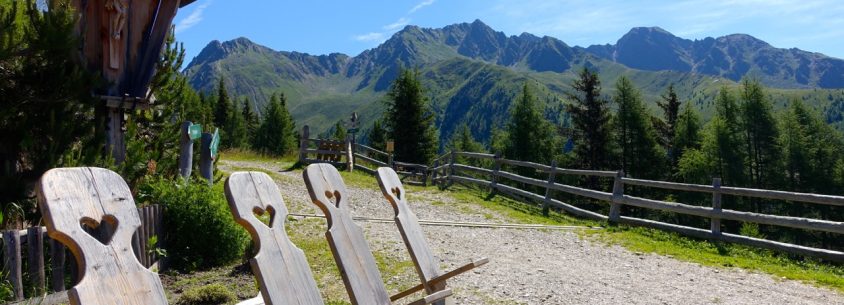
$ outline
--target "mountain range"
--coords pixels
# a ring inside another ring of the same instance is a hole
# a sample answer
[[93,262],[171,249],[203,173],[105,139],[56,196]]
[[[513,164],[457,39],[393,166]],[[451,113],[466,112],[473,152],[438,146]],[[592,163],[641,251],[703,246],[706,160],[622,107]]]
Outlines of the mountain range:
[[700,40],[682,39],[658,27],[634,28],[614,44],[573,47],[556,38],[525,33],[517,36],[508,36],[477,20],[436,29],[407,26],[380,45],[354,56],[337,53],[320,55],[272,50],[244,38],[224,42],[212,41],[189,64],[184,72],[197,90],[212,92],[221,76],[234,96],[249,96],[259,114],[270,93],[282,92],[286,95],[291,112],[300,125],[308,124],[318,131],[327,131],[335,122],[346,118],[354,111],[360,113],[365,127],[381,115],[383,96],[402,67],[417,69],[436,115],[441,138],[446,140],[458,124],[467,123],[476,137],[486,140],[493,128],[502,126],[509,114],[509,104],[525,82],[529,82],[545,105],[546,117],[558,123],[565,124],[564,95],[580,68],[585,67],[598,71],[605,89],[603,94],[611,94],[613,81],[626,74],[641,90],[652,105],[669,84],[674,84],[682,100],[692,103],[706,114],[718,89],[725,85],[733,86],[744,77],[753,77],[772,88],[769,93],[777,106],[796,96],[808,101],[826,113],[844,108],[844,60],[797,49],[779,49],[749,35],[737,34]]

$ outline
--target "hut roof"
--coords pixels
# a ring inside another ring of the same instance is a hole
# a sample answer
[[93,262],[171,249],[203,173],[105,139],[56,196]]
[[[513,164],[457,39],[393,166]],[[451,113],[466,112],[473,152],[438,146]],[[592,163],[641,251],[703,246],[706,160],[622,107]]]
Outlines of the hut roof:
[[182,0],[180,3],[180,8],[183,7],[184,7],[196,1],[197,0]]

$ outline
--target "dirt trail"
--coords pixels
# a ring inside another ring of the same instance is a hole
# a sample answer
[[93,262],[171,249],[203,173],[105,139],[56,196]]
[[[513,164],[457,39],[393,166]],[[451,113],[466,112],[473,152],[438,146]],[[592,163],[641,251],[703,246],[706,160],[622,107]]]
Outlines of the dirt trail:
[[[489,257],[491,261],[487,265],[449,281],[455,293],[455,304],[752,304],[844,304],[844,296],[831,290],[735,268],[714,268],[681,261],[659,255],[634,253],[623,248],[581,239],[576,232],[424,226],[430,244],[444,266],[457,266],[474,258]],[[504,222],[508,220],[493,211],[468,211],[455,208],[448,203],[455,200],[446,194],[433,190],[411,194],[410,205],[420,219],[486,222]],[[222,168],[259,168],[278,173],[277,180],[291,212],[319,213],[309,202],[300,171],[284,172],[276,165],[270,163],[229,161]],[[362,187],[350,186],[350,198],[354,216],[390,218],[393,212],[377,189],[377,185]],[[403,255],[404,246],[394,224],[361,223],[371,247],[378,250]]]

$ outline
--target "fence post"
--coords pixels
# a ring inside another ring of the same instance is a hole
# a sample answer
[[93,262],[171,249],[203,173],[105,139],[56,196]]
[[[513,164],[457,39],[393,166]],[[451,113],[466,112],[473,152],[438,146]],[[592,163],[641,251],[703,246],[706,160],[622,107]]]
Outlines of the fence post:
[[496,152],[494,156],[494,166],[491,178],[490,191],[490,195],[495,195],[497,190],[497,180],[498,176],[501,166],[501,156],[500,152]]
[[179,169],[179,173],[183,178],[187,179],[190,177],[192,169],[193,145],[193,141],[190,137],[189,132],[189,128],[193,123],[189,121],[185,121],[181,126],[180,146]]
[[455,171],[454,166],[456,157],[456,153],[453,149],[450,154],[449,168],[448,171],[448,185],[447,183],[446,187],[452,186],[454,182],[453,178]]
[[299,162],[304,165],[306,161],[307,157],[307,152],[309,137],[309,129],[308,125],[306,125],[302,127],[302,132],[300,136],[300,147]]
[[60,292],[65,290],[65,255],[66,251],[64,245],[54,239],[50,239],[51,261],[51,284],[53,291]]
[[22,266],[20,246],[20,237],[17,230],[8,230],[3,232],[3,236],[5,249],[5,254],[4,258],[5,268],[8,272],[7,278],[12,285],[12,291],[15,301],[20,301],[24,299],[22,276]]
[[[209,185],[213,183],[213,160],[211,157],[210,144],[211,144],[213,135],[210,133],[203,133],[201,137],[200,156],[200,175],[208,180]],[[143,239],[141,242],[144,243]]]
[[354,155],[353,148],[352,139],[351,135],[347,135],[345,141],[346,152],[347,162],[347,171],[352,172],[354,168]]
[[557,165],[557,161],[552,159],[549,175],[547,182],[546,191],[544,200],[542,208],[542,214],[548,217],[550,208],[552,196],[552,187],[555,182],[555,177]]
[[27,228],[27,236],[28,260],[30,281],[33,286],[36,295],[41,295],[46,291],[45,282],[44,248],[43,237],[43,228],[39,226]]
[[623,200],[623,196],[624,188],[622,180],[624,176],[623,170],[619,170],[616,174],[613,184],[613,191],[612,200],[608,217],[610,223],[618,223],[620,218],[621,203]]
[[433,169],[431,172],[431,181],[432,185],[437,186],[437,179],[436,181],[438,170],[439,172],[439,159],[440,158],[436,159],[433,165]]
[[[712,183],[713,187],[713,194],[712,203],[713,211],[717,212],[721,212],[722,208],[721,199],[722,199],[722,195],[720,190],[721,186],[721,178],[714,178]],[[711,230],[712,234],[717,236],[721,234],[721,225],[720,218],[714,217],[710,219],[711,225]]]

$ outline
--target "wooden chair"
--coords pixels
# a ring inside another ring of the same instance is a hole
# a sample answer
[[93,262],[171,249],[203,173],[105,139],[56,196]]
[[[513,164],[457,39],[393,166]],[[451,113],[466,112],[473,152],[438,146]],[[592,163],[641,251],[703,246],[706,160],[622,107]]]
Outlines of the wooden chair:
[[[457,275],[488,263],[488,258],[483,258],[471,262],[446,273],[442,273],[439,268],[439,262],[433,254],[427,243],[423,232],[417,218],[410,208],[407,202],[407,196],[399,177],[395,171],[388,167],[380,167],[377,171],[377,180],[384,196],[393,208],[395,215],[395,222],[407,248],[422,283],[404,292],[413,293],[423,289],[428,293],[433,293],[447,289],[446,280]],[[399,298],[404,296],[400,294],[393,297]]]
[[[310,268],[302,250],[292,244],[284,229],[288,212],[279,190],[275,183],[267,174],[259,172],[237,172],[230,175],[225,184],[225,191],[229,205],[236,222],[245,228],[250,234],[258,250],[256,256],[249,260],[253,273],[258,280],[264,304],[271,305],[320,305],[324,304]],[[256,215],[263,215],[269,213],[269,226],[257,218]]]
[[[303,174],[305,182],[312,200],[325,214],[328,222],[327,239],[339,269],[348,293],[353,304],[368,305],[383,305],[392,304],[392,300],[389,296],[383,283],[374,258],[364,237],[363,231],[353,222],[349,209],[347,198],[348,193],[345,185],[336,168],[328,164],[319,163],[310,165],[306,168]],[[451,295],[451,290],[445,289],[428,295],[424,298],[411,303],[415,305],[432,303],[446,298]],[[409,295],[407,292],[399,294]]]
[[[49,236],[68,247],[76,259],[80,281],[68,293],[70,303],[74,305],[88,304],[141,305],[167,305],[163,287],[157,274],[147,269],[137,260],[132,249],[132,236],[142,224],[129,188],[119,175],[109,170],[100,168],[59,168],[50,170],[42,176],[37,189],[38,201]],[[94,228],[104,225],[113,233],[102,241],[83,231],[83,225]]]

